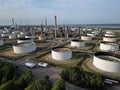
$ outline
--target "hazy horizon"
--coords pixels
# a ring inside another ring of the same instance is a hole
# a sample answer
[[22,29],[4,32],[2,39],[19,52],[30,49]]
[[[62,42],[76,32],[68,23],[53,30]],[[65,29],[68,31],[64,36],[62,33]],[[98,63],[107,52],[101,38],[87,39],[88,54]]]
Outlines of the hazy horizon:
[[119,6],[120,1],[116,0],[0,0],[0,25],[10,25],[12,24],[11,19],[13,18],[17,24],[27,25],[25,24],[32,25],[40,25],[44,20],[46,16],[47,18],[48,25],[53,25],[54,23],[54,15],[58,16],[57,17],[57,23],[60,24],[99,24],[120,24],[120,12],[118,12],[120,8],[120,4]]

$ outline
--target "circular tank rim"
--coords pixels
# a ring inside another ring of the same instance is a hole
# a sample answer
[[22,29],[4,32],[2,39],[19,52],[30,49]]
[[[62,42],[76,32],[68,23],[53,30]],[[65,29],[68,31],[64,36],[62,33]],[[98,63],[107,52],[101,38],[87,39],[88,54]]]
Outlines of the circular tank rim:
[[[66,47],[55,47],[51,49],[53,50],[52,51],[61,53],[72,52],[72,50]],[[64,52],[56,50],[58,49],[65,49],[66,51],[65,52],[63,51]]]
[[20,38],[17,40],[31,40],[31,38]]
[[[94,53],[94,56],[97,56],[95,57],[103,55],[106,56],[104,55],[109,56],[110,56],[120,59],[120,55],[112,53],[113,52],[98,52]],[[105,60],[105,59],[104,58],[104,60]]]
[[21,43],[14,43],[13,46],[19,46],[23,45],[24,46],[26,44],[36,44],[33,42],[23,42]]
[[119,44],[111,42],[102,41],[102,42],[99,43],[101,44],[112,45],[118,46],[117,45]]
[[74,39],[70,41],[77,42],[85,42],[82,40]]
[[87,37],[91,37],[92,36],[85,35],[81,35],[81,38],[83,36]]
[[116,38],[116,36],[105,36],[102,38]]

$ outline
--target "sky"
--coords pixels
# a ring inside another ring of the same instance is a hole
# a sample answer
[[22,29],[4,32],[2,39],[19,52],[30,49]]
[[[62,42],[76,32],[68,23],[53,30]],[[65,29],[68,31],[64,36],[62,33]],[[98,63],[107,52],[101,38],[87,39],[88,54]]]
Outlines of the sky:
[[120,25],[120,0],[0,0],[0,25],[8,25],[12,24],[11,19],[13,18],[17,24],[21,24],[20,23],[23,25],[27,24],[32,25],[38,25],[42,24],[42,21],[44,24],[45,17],[47,18],[47,22],[49,25],[53,25],[54,23],[54,17],[56,14],[57,18],[57,23],[60,24],[98,24],[115,23],[119,23]]

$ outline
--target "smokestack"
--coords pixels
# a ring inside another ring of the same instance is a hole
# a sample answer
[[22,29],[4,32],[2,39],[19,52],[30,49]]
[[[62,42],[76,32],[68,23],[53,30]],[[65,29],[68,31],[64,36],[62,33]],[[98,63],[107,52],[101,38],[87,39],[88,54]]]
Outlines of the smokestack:
[[45,25],[47,31],[47,18],[45,16]]
[[57,19],[56,14],[54,18],[55,22],[54,20],[55,25],[54,29],[55,27],[55,39],[57,36]]
[[12,19],[12,24],[14,27],[14,19]]

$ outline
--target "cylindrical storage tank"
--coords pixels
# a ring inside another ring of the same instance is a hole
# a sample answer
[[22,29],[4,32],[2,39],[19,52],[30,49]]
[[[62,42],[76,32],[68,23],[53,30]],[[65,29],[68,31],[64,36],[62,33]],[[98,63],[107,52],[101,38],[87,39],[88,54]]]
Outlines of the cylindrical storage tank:
[[0,39],[0,46],[4,44],[4,43],[3,39]]
[[92,36],[90,37],[95,38],[97,36],[93,33],[87,33],[87,36]]
[[103,37],[103,41],[108,42],[116,42],[116,37]]
[[21,43],[15,44],[13,45],[13,49],[14,53],[19,54],[29,53],[35,51],[36,49],[36,44],[33,42],[24,42],[26,43]]
[[20,32],[20,34],[26,34],[24,32]]
[[100,50],[105,51],[118,51],[119,49],[119,45],[114,43],[105,42],[101,42],[100,45]]
[[9,35],[9,33],[2,33],[1,36],[4,37],[8,37]]
[[105,36],[113,37],[117,36],[114,34],[105,34]]
[[9,39],[15,39],[16,37],[16,35],[15,34],[11,34],[10,36],[9,34]]
[[17,38],[24,38],[25,36],[25,34],[17,34]]
[[3,33],[10,33],[8,32],[10,31],[7,30],[3,31]]
[[16,34],[16,35],[20,33],[19,31],[13,31],[12,34]]
[[111,31],[106,31],[106,34],[115,34],[115,32]]
[[34,39],[34,36],[32,35],[26,35],[25,38],[30,38]]
[[46,39],[47,38],[43,35],[41,35],[37,38],[42,41]]
[[96,35],[99,35],[100,31],[96,30],[98,31],[93,31],[92,33]]
[[81,40],[75,40],[77,39],[71,41],[71,46],[73,47],[77,47],[81,48],[85,47],[85,42]]
[[17,43],[21,43],[28,42],[34,42],[34,40],[30,38],[19,38],[17,41]]
[[120,56],[109,52],[98,52],[94,54],[93,63],[94,66],[99,69],[104,71],[111,72],[120,72]]
[[67,48],[55,48],[53,49],[52,50],[52,58],[56,60],[67,60],[72,58],[72,53],[71,49]]
[[81,37],[81,41],[82,40],[88,41],[93,39],[92,38],[91,36],[82,35]]

